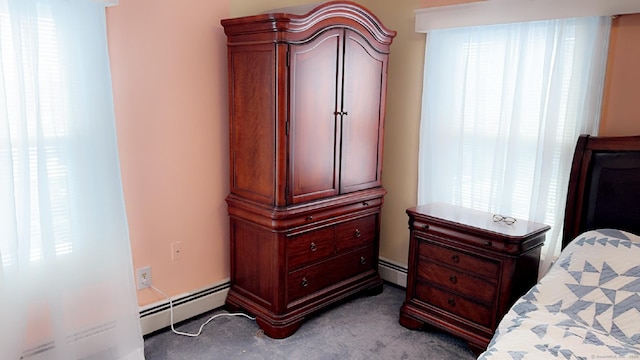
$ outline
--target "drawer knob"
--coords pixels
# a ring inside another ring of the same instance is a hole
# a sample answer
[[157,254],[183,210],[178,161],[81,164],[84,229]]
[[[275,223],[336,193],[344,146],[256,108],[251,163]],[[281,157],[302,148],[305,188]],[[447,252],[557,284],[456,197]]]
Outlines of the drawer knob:
[[456,282],[457,284],[457,277],[455,275],[451,275],[449,278],[450,281],[455,284]]
[[485,241],[484,244],[486,246],[492,246],[492,242],[490,241]]
[[429,226],[425,224],[426,225],[422,225],[422,230],[426,231],[427,229],[428,231]]
[[360,264],[362,264],[362,265],[366,264],[366,259],[363,257],[361,257],[360,260]]
[[359,229],[356,229],[354,233],[354,234],[356,238],[360,238],[362,235],[362,234]]
[[456,306],[456,302],[455,299],[451,298],[449,298],[447,302],[450,306],[454,307]]
[[305,278],[307,277],[304,277],[301,282],[301,286],[304,288],[308,287],[309,284],[307,279]]
[[361,204],[364,206],[369,206],[369,203],[366,201],[365,201]]
[[317,247],[315,243],[313,241],[310,245],[310,249],[313,253],[314,252],[317,250]]
[[454,263],[459,263],[460,261],[460,259],[458,255],[453,255],[451,258]]
[[309,221],[313,220],[313,216],[310,215],[306,217],[306,220]]

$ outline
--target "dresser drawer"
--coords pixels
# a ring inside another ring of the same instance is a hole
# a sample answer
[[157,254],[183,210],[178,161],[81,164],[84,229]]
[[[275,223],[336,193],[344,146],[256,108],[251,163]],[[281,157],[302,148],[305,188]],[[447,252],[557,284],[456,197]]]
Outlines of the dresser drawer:
[[376,227],[376,214],[345,222],[337,225],[336,232],[336,246],[339,253],[347,250],[372,244],[375,237]]
[[286,218],[286,222],[287,228],[291,228],[330,221],[342,216],[351,214],[360,211],[372,211],[379,210],[382,204],[382,198],[376,198],[372,199],[350,203],[337,207],[324,210],[318,210],[314,208],[308,209],[303,209],[290,212],[291,217]]
[[443,266],[427,261],[419,262],[417,273],[418,279],[435,284],[449,291],[463,295],[484,303],[488,305],[492,305],[496,292],[496,285],[483,279],[466,274],[449,267]]
[[418,283],[416,287],[416,298],[431,305],[450,313],[472,321],[476,323],[487,327],[491,327],[492,319],[492,314],[491,309],[482,305],[469,300],[458,295],[423,283]]
[[293,236],[288,238],[287,251],[287,268],[291,271],[312,263],[318,262],[335,254],[335,248],[334,244],[335,230],[334,226],[331,226]]
[[474,274],[490,280],[498,279],[500,268],[499,262],[476,256],[471,255],[467,253],[435,245],[427,241],[423,240],[419,242],[419,256],[427,258],[440,263],[452,266],[458,269],[462,272]]
[[374,251],[374,247],[367,247],[341,256],[289,273],[287,280],[287,296],[288,302],[307,296],[326,287],[347,279],[351,277],[369,270],[373,269]]

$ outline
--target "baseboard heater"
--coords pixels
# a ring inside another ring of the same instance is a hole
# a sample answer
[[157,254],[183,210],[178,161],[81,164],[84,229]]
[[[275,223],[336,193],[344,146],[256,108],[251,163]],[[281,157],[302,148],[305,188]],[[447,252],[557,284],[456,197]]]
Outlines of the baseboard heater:
[[[204,288],[191,293],[175,296],[171,298],[174,308],[174,324],[212,310],[223,307],[230,285],[228,278],[221,282]],[[140,317],[142,332],[145,335],[170,326],[170,302],[166,299],[162,301],[142,307],[140,311]]]
[[407,275],[408,271],[406,266],[403,266],[390,260],[380,257],[378,264],[378,270],[381,277],[384,281],[394,284],[403,288],[406,288],[407,282]]
[[[221,282],[190,293],[171,297],[174,305],[174,324],[216,309],[224,306],[226,297],[230,286],[229,278]],[[164,300],[159,302],[142,307],[140,311],[140,319],[143,336],[156,331],[170,326],[170,305],[168,300]],[[387,259],[379,258],[379,271],[380,275],[383,280],[401,287],[406,287],[407,269],[404,267]]]

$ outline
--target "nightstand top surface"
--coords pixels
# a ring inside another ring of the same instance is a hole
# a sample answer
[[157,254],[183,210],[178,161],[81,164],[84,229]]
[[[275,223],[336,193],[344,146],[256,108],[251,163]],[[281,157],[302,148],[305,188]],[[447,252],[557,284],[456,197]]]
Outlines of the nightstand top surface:
[[[512,224],[508,224],[501,221],[493,221],[493,213],[442,203],[431,203],[417,206],[406,210],[408,214],[415,217],[421,217],[438,223],[459,224],[461,227],[476,231],[496,233],[508,238],[514,239],[527,237],[544,232],[550,229],[548,225],[517,218],[517,221]],[[499,215],[510,217],[507,213]]]

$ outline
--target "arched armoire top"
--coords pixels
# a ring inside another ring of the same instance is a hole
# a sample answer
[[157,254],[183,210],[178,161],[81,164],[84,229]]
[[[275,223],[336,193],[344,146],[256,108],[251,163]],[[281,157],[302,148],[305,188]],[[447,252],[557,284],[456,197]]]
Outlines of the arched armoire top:
[[331,1],[321,3],[307,11],[310,6],[303,6],[281,9],[258,15],[229,19],[225,19],[221,21],[228,39],[228,45],[241,45],[245,43],[267,42],[288,43],[299,43],[307,41],[313,38],[323,31],[333,28],[349,28],[361,34],[380,52],[387,53],[394,37],[396,32],[385,27],[376,16],[363,6],[349,1]]

